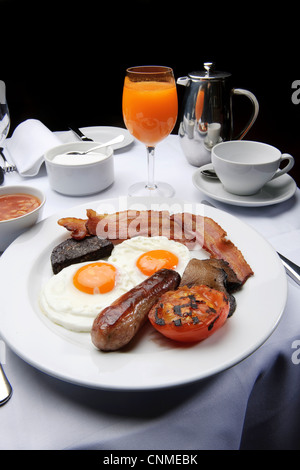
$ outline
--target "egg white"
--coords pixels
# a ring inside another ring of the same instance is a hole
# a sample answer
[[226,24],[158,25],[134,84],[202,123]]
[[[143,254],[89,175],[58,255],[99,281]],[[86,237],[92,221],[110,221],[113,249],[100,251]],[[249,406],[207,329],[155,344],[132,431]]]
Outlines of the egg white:
[[131,280],[137,284],[145,280],[148,277],[140,271],[136,265],[136,262],[140,255],[149,251],[156,250],[166,250],[171,252],[176,255],[179,261],[176,270],[181,276],[190,259],[190,253],[187,247],[180,243],[163,236],[148,237],[138,236],[124,241],[120,244],[115,246],[108,260],[111,264],[117,263],[120,268],[127,271]]
[[95,318],[103,308],[107,307],[115,300],[129,290],[135,285],[125,269],[121,268],[117,263],[112,263],[117,269],[117,273],[115,286],[112,291],[102,294],[91,294],[85,293],[77,289],[73,283],[73,277],[76,271],[81,267],[90,263],[86,262],[72,265],[65,268],[57,274],[52,276],[49,280],[43,287],[40,297],[40,306],[44,314],[53,322],[73,331],[84,332],[89,332]]

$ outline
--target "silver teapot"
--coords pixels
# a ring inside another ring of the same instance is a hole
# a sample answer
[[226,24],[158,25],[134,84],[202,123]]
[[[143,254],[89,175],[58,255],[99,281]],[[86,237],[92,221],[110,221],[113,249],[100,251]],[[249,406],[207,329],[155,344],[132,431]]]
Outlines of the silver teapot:
[[[229,140],[238,140],[243,138],[253,125],[257,117],[259,110],[259,105],[257,99],[250,91],[238,88],[231,88],[231,74],[226,72],[218,72],[214,70],[214,65],[211,61],[204,64],[204,71],[190,73],[185,77],[181,77],[177,79],[177,84],[185,86],[186,88],[183,105],[183,114],[179,126],[179,136],[182,149],[189,163],[195,166],[201,166],[211,161],[211,150],[213,146],[222,141]],[[249,98],[253,105],[252,114],[246,126],[237,136],[233,136],[232,99],[233,95],[244,95]]]

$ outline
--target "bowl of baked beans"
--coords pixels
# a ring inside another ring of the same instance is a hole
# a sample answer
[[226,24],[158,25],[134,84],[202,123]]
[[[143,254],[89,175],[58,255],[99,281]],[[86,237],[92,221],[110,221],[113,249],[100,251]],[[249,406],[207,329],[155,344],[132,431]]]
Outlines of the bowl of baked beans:
[[35,224],[38,220],[45,202],[45,197],[42,191],[34,187],[17,185],[18,186],[9,186],[0,188],[0,252],[4,251],[10,243],[26,230]]

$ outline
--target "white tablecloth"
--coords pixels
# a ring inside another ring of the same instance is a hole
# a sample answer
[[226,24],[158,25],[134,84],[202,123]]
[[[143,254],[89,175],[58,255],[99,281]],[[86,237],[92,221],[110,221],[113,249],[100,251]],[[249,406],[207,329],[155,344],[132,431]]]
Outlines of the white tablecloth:
[[[242,362],[228,370],[196,383],[168,390],[145,392],[125,392],[94,390],[60,381],[43,373],[27,364],[6,347],[4,367],[15,391],[9,402],[0,408],[0,449],[168,449],[173,450],[186,449],[300,449],[300,368],[298,351],[292,348],[300,341],[300,288],[290,278],[288,284],[289,288],[287,304],[282,318],[276,330],[263,346]],[[47,200],[42,217],[48,217],[63,208],[67,209],[86,202],[126,195],[128,186],[146,176],[146,152],[142,145],[136,142],[131,147],[115,154],[115,183],[104,192],[89,197],[67,197],[51,191],[44,166],[35,178],[22,178],[17,174],[6,174],[5,185],[26,184],[41,188],[46,194]],[[216,206],[237,216],[260,232],[276,249],[300,265],[300,193],[298,189],[295,196],[283,203],[266,207],[252,208],[238,207],[215,202]],[[172,184],[176,189],[176,197],[193,202],[200,202],[207,198],[193,186],[192,175],[196,169],[188,164],[180,148],[177,136],[171,135],[157,147],[156,176]],[[9,302],[2,291],[2,302]]]

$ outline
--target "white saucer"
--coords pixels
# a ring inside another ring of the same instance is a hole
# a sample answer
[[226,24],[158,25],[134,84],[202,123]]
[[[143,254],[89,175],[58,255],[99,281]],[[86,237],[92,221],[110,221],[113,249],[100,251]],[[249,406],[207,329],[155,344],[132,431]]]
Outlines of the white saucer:
[[216,200],[230,204],[240,206],[250,206],[254,207],[271,205],[280,203],[292,197],[296,190],[297,186],[292,177],[287,174],[282,175],[281,177],[266,184],[257,194],[250,196],[241,196],[229,193],[224,188],[221,182],[217,179],[207,178],[200,172],[205,169],[214,169],[211,163],[199,168],[193,175],[193,182],[196,188],[208,196]]

